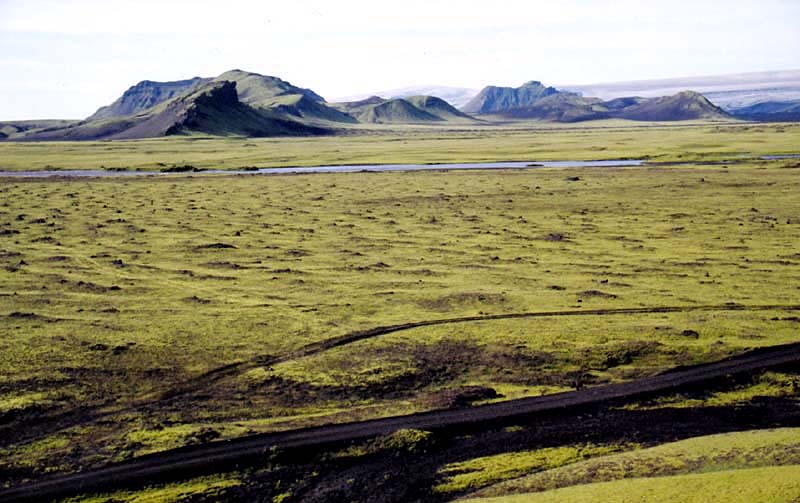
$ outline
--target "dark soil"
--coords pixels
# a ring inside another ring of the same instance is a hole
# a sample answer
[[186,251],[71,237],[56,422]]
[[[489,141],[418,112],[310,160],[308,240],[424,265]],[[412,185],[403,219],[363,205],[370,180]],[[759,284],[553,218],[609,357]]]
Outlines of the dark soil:
[[[780,398],[759,397],[732,407],[708,407],[644,410],[624,410],[619,407],[678,391],[706,392],[736,385],[731,375],[743,380],[770,367],[796,374],[800,368],[798,343],[759,350],[711,364],[692,366],[667,374],[626,383],[540,398],[528,398],[495,404],[246,437],[230,441],[208,443],[145,456],[92,471],[42,481],[0,494],[7,501],[46,501],[46,494],[72,495],[82,487],[112,488],[132,487],[229,470],[239,470],[246,484],[213,501],[272,501],[277,495],[286,495],[284,501],[440,501],[444,496],[433,494],[439,468],[448,463],[496,453],[588,442],[603,444],[629,442],[652,445],[698,435],[781,426],[800,426],[800,405],[796,396]],[[430,429],[435,433],[421,436],[425,441],[410,444],[390,441],[392,434],[403,428]],[[360,456],[349,450],[332,457],[328,453],[365,441],[373,446]],[[209,431],[202,436],[210,438],[216,433]]]
[[[698,436],[751,429],[800,426],[800,406],[796,398],[754,398],[750,403],[729,407],[671,408],[643,411],[630,411],[604,407],[588,408],[571,417],[550,416],[529,424],[521,423],[519,428],[495,429],[474,434],[440,432],[418,452],[396,450],[359,457],[330,457],[318,454],[310,459],[299,453],[275,460],[277,467],[248,473],[245,484],[224,494],[224,500],[234,502],[269,502],[278,494],[291,493],[286,502],[322,503],[335,502],[439,502],[450,501],[459,495],[445,495],[434,493],[432,488],[440,482],[438,471],[447,464],[500,453],[579,444],[589,442],[599,444],[638,443],[647,446]],[[212,501],[201,498],[195,501]]]

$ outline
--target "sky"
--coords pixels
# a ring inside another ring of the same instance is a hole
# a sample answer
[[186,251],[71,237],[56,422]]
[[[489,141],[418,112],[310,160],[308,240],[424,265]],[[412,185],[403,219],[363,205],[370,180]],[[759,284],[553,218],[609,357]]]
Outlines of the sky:
[[233,67],[278,77],[332,98],[415,85],[441,85],[480,88],[488,84],[516,86],[537,79],[550,86],[775,70],[800,69],[800,0],[612,0],[522,0],[468,1],[410,0],[399,1],[301,0],[262,1],[210,0],[0,0],[0,120],[86,117],[140,80],[176,80],[198,76],[215,76]]

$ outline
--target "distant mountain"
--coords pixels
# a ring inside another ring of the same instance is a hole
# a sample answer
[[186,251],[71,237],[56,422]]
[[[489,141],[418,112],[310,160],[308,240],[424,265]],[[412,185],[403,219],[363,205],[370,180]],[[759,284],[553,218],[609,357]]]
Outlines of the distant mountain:
[[389,98],[407,98],[417,96],[430,96],[439,98],[459,109],[472,99],[479,91],[476,89],[461,87],[430,85],[422,85],[420,86],[412,86],[350,96],[339,98],[333,101],[340,102],[351,102],[360,101],[371,96],[385,96]]
[[655,98],[629,97],[618,98],[605,102],[597,98],[588,98],[569,93],[557,93],[546,96],[535,101],[531,105],[494,112],[493,117],[515,119],[529,119],[559,122],[574,122],[613,118],[641,121],[671,121],[701,119],[721,119],[730,118],[729,114],[714,105],[702,95],[691,91],[684,91],[672,96]]
[[725,111],[713,104],[703,95],[693,91],[683,91],[674,95],[664,97],[645,99],[626,107],[621,108],[613,112],[611,116],[632,120],[645,121],[672,121],[702,119],[723,119],[731,117]]
[[614,112],[623,110],[623,109],[642,104],[648,100],[646,98],[635,96],[633,97],[623,97],[617,98],[604,102],[603,104],[607,110]]
[[404,99],[417,108],[444,121],[455,122],[476,122],[475,118],[459,110],[446,101],[438,97],[421,95],[422,96],[411,96]]
[[8,121],[0,122],[0,139],[21,137],[28,134],[46,129],[65,127],[79,121],[67,120],[23,120],[19,121]]
[[607,118],[611,115],[600,99],[593,98],[586,98],[570,93],[556,93],[544,97],[527,106],[496,112],[495,116],[519,119],[531,119],[561,122],[574,122]]
[[325,134],[344,124],[363,123],[426,123],[445,122],[468,123],[477,121],[437,97],[416,96],[405,99],[385,99],[377,98],[333,106],[312,90],[295,86],[279,78],[240,70],[231,70],[215,78],[198,78],[169,82],[142,81],[125,91],[121,97],[83,121],[24,121],[0,124],[0,140],[84,140],[148,138],[181,134],[257,136]]
[[[773,72],[727,76],[574,86],[564,91],[532,80],[517,88],[488,86],[471,98],[460,110],[441,97],[425,93],[386,98],[374,97],[331,104],[313,90],[296,86],[280,78],[239,70],[232,70],[213,78],[196,78],[168,82],[142,81],[126,90],[118,99],[81,121],[0,121],[0,140],[81,140],[146,138],[178,134],[200,134],[250,136],[327,134],[354,124],[473,124],[497,120],[532,120],[570,122],[612,118],[642,121],[671,121],[700,119],[723,120],[734,118],[762,121],[800,121],[800,71]],[[696,82],[708,95],[682,89],[667,96],[658,93],[689,82]],[[431,92],[447,93],[461,100],[475,92],[465,88],[435,88]],[[721,105],[708,97],[720,96],[727,100]],[[404,88],[396,92],[411,93],[421,88]],[[591,97],[596,90],[599,97]]]
[[747,106],[734,108],[732,112],[736,117],[749,120],[770,121],[800,121],[800,99],[793,101],[766,101]]
[[596,96],[606,100],[628,96],[659,97],[674,94],[687,89],[692,89],[701,93],[713,103],[729,112],[755,104],[775,101],[780,102],[800,100],[800,70],[786,70],[784,71],[759,72],[709,76],[616,82],[585,85],[571,85],[559,86],[560,89],[577,92],[587,96]]
[[146,80],[140,82],[126,90],[123,95],[111,104],[100,108],[86,120],[97,120],[134,115],[142,112],[154,106],[205,84],[212,79],[195,77],[191,79],[167,82],[158,82]]
[[408,124],[434,122],[474,122],[477,120],[459,111],[443,100],[439,98],[428,96],[416,96],[405,99],[385,99],[377,96],[373,96],[364,100],[333,104],[341,111],[355,118],[361,123]]
[[536,81],[530,81],[517,88],[506,87],[488,86],[482,90],[461,109],[465,112],[472,114],[489,114],[506,112],[513,109],[518,109],[532,106],[539,100],[548,96],[559,94],[558,90],[552,87],[547,87]]
[[98,120],[87,120],[61,128],[47,129],[24,137],[25,140],[81,140],[150,138],[180,134],[198,133],[216,135],[266,136],[324,134],[331,131],[322,128],[309,126],[295,121],[287,120],[270,112],[256,109],[239,101],[236,89],[236,83],[228,81],[214,81],[159,104],[137,115]]

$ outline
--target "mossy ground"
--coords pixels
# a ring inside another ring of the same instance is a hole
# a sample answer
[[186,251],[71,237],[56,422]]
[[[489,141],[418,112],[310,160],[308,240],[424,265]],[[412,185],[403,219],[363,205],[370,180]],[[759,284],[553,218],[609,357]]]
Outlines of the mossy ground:
[[218,477],[205,477],[192,480],[187,482],[167,485],[158,487],[145,488],[137,491],[118,491],[111,494],[102,494],[85,497],[76,497],[65,500],[61,503],[185,503],[199,497],[213,499],[222,497],[224,491],[237,486],[240,482],[234,477],[226,476]]
[[[503,495],[543,493],[557,489],[588,484],[594,485],[605,482],[658,477],[782,466],[792,466],[795,471],[800,463],[800,431],[796,427],[772,430],[749,431],[699,437],[649,448],[597,457],[587,460],[578,459],[570,463],[560,463],[553,469],[546,465],[528,470],[532,474],[492,485],[478,492],[483,498]],[[509,478],[497,467],[511,464],[517,454],[496,456],[492,458],[471,460],[468,471],[460,476],[465,481]],[[791,485],[784,488],[795,496],[800,495],[800,485]],[[620,497],[624,495],[626,483],[618,483],[614,488],[620,491]],[[742,471],[742,480],[747,480],[749,471]],[[635,480],[631,486],[648,485]],[[718,501],[740,501],[729,497]],[[737,479],[728,474],[725,479]],[[445,469],[458,469],[454,466]]]
[[602,501],[612,503],[671,503],[677,501],[688,503],[704,503],[710,501],[730,503],[794,503],[800,494],[800,466],[783,466],[778,467],[757,468],[655,478],[636,479],[578,486],[537,494],[528,494],[469,500],[475,503],[530,503],[568,502],[578,503]]
[[[578,373],[590,384],[632,379],[677,365],[707,361],[753,348],[797,340],[798,314],[787,310],[574,315],[447,324],[403,331],[296,358],[287,357],[307,345],[363,329],[420,320],[518,312],[596,310],[656,306],[800,304],[800,181],[794,161],[754,162],[739,165],[473,172],[362,173],[303,176],[161,177],[152,179],[4,180],[0,183],[0,413],[5,439],[2,455],[5,480],[17,481],[50,471],[92,466],[170,447],[255,432],[350,420],[571,389]],[[733,125],[667,129],[509,131],[507,137],[468,133],[400,136],[411,144],[385,157],[386,143],[359,136],[340,144],[344,162],[420,162],[427,141],[435,155],[425,161],[454,160],[446,149],[463,144],[463,161],[521,157],[584,158],[654,155],[659,159],[710,158],[741,153],[789,151],[798,127]],[[168,149],[188,163],[245,156],[225,166],[255,164],[285,150],[287,164],[299,163],[293,151],[311,163],[335,162],[327,140],[257,140],[254,148],[229,140],[183,141],[40,145],[2,144],[4,168],[96,167],[101,158],[142,167]],[[723,401],[792,394],[791,377],[759,380],[757,391],[735,388]],[[242,366],[216,377],[203,374],[235,362]],[[602,152],[589,149],[594,143],[620,146]],[[709,397],[675,397],[675,402]],[[264,147],[255,158],[245,152]]]
[[690,122],[651,123],[611,120],[581,124],[521,123],[503,127],[450,125],[446,127],[392,126],[360,126],[336,136],[307,138],[226,138],[197,136],[111,142],[0,142],[0,171],[51,169],[138,169],[159,171],[170,167],[187,165],[208,169],[238,169],[256,166],[269,167],[359,164],[470,162],[645,158],[655,162],[733,160],[767,154],[796,153],[800,142],[800,127],[796,124],[743,124],[735,121],[718,123]]

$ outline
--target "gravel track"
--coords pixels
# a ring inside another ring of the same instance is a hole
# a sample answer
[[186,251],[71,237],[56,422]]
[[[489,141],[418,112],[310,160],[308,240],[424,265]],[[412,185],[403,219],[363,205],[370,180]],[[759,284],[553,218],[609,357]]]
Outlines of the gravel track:
[[222,472],[266,460],[273,450],[312,449],[332,446],[388,434],[398,430],[411,428],[433,431],[448,429],[480,429],[543,414],[568,416],[581,407],[620,402],[689,387],[701,386],[722,378],[800,362],[800,342],[755,350],[734,357],[711,363],[679,368],[662,374],[633,381],[538,397],[532,397],[461,409],[436,411],[349,423],[300,429],[283,432],[257,435],[170,450],[84,472],[53,477],[0,492],[0,502],[43,501],[93,491],[140,486],[150,483],[181,479],[205,473]]

